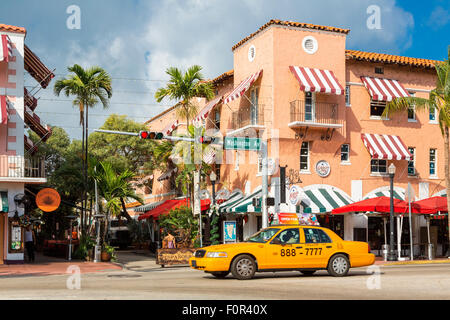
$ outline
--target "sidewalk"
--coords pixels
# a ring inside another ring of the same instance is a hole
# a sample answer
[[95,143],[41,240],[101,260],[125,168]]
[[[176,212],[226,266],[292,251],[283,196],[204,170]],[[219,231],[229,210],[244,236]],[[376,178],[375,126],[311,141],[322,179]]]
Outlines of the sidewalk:
[[44,256],[40,253],[36,253],[36,259],[34,263],[25,262],[24,264],[10,265],[0,265],[0,277],[11,276],[33,276],[58,275],[72,273],[73,271],[68,270],[69,267],[74,265],[79,267],[82,274],[89,273],[116,271],[122,270],[122,267],[116,263],[106,262],[100,262],[96,263],[92,262],[87,262],[79,260],[75,260],[69,261],[64,259]]
[[382,257],[376,257],[375,263],[373,264],[378,265],[388,266],[391,265],[410,265],[431,264],[435,264],[450,263],[450,259],[448,258],[437,258],[433,260],[427,260],[423,259],[410,261],[411,260],[401,261],[384,261]]

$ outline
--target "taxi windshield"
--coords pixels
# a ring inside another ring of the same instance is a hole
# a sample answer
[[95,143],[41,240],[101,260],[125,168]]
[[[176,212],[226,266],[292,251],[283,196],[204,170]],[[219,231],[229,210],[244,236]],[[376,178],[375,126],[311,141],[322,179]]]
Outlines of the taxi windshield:
[[261,230],[247,239],[245,240],[248,242],[253,242],[264,243],[266,242],[274,236],[280,229],[278,228],[268,228],[266,229]]

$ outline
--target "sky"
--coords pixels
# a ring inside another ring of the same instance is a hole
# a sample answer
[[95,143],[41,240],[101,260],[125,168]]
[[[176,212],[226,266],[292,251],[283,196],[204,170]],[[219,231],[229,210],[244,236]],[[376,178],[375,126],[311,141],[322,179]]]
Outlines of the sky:
[[[95,65],[102,66],[113,78],[113,97],[107,111],[98,105],[89,112],[89,129],[99,128],[110,113],[123,114],[136,121],[143,122],[174,104],[171,100],[156,103],[153,97],[156,90],[164,86],[168,78],[165,72],[168,67],[175,66],[184,70],[194,64],[202,65],[204,78],[211,79],[233,68],[232,46],[272,19],[286,20],[346,28],[351,30],[347,37],[346,48],[351,49],[400,55],[412,57],[442,60],[447,59],[447,47],[450,43],[450,0],[405,1],[383,0],[317,0],[313,1],[293,0],[70,0],[1,0],[0,5],[0,23],[24,27],[28,30],[25,43],[59,79],[68,75],[67,67],[76,63],[86,68]],[[53,93],[54,78],[47,89],[38,91],[35,96],[39,99],[37,113],[47,124],[63,127],[72,138],[80,139],[79,111],[72,106],[71,99],[63,95],[56,97]],[[374,13],[373,5],[379,9],[379,24],[374,28],[368,28]],[[24,81],[28,89],[36,88],[37,82],[28,76]],[[74,19],[73,5],[79,8],[79,20]],[[68,22],[79,22],[79,28],[68,28]]]

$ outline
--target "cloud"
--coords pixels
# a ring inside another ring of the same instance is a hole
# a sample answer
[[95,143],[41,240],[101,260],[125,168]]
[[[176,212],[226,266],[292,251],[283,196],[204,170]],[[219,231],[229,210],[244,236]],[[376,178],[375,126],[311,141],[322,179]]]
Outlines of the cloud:
[[[27,42],[51,69],[57,67],[57,74],[66,74],[66,67],[75,63],[85,66],[99,65],[104,68],[114,77],[113,82],[114,95],[110,109],[106,113],[128,114],[144,121],[145,117],[149,118],[164,110],[164,106],[155,106],[153,95],[157,88],[163,86],[168,78],[165,71],[170,65],[185,69],[194,64],[202,65],[205,78],[212,78],[233,68],[233,56],[231,47],[243,38],[254,32],[271,19],[287,20],[340,27],[352,29],[347,38],[347,48],[398,54],[412,45],[411,30],[415,25],[412,14],[398,6],[394,0],[324,0],[320,1],[270,0],[203,0],[129,1],[109,0],[85,1],[53,0],[45,4],[33,5],[33,10],[25,10],[25,17],[19,7],[29,6],[27,1],[19,0],[15,12],[21,12],[15,19],[26,19],[28,29]],[[69,103],[43,103],[37,109],[50,113],[42,115],[48,123],[72,126],[78,122],[75,114],[71,119],[49,114],[57,107],[58,111],[76,113]],[[81,30],[68,30],[64,28],[67,15],[64,10],[70,4],[77,4],[81,7],[82,21]],[[373,4],[378,5],[381,13],[381,30],[371,30],[367,28],[367,7]],[[90,119],[90,127],[99,127],[106,118],[98,116]],[[55,98],[49,89],[39,92],[44,98]],[[118,78],[148,79],[153,81],[127,80]],[[79,137],[78,129],[69,132]],[[117,104],[128,101],[129,105]],[[37,22],[39,27],[32,28]],[[95,113],[104,112],[97,109]]]
[[427,22],[427,25],[431,27],[432,29],[436,30],[441,28],[447,25],[450,21],[450,12],[447,10],[439,6],[435,7],[430,16]]

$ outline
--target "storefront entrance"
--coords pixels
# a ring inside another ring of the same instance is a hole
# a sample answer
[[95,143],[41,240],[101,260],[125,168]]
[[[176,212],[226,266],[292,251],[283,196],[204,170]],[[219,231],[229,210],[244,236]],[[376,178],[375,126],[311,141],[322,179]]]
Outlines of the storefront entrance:
[[316,215],[319,223],[321,227],[324,227],[330,229],[343,239],[344,239],[344,216],[342,215]]

